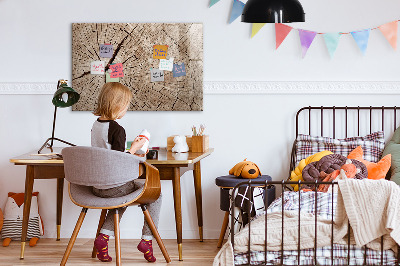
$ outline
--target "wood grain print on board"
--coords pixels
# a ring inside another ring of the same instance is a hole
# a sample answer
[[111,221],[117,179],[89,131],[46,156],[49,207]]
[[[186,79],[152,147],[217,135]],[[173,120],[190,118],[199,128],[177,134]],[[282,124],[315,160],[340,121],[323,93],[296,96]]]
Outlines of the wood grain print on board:
[[[203,27],[201,23],[72,23],[72,86],[81,96],[79,102],[73,106],[73,110],[86,111],[93,111],[97,104],[97,98],[100,90],[106,81],[106,75],[95,75],[90,73],[90,65],[92,61],[104,61],[106,66],[106,72],[112,63],[122,63],[124,75],[119,81],[131,89],[134,96],[129,108],[132,111],[203,111]],[[186,76],[173,77],[173,71],[164,71],[165,76],[163,82],[151,82],[150,69],[159,67],[160,59],[153,59],[153,45],[168,45],[168,56],[174,58],[174,63],[185,63]],[[99,44],[113,44],[113,54],[111,58],[101,58]]]

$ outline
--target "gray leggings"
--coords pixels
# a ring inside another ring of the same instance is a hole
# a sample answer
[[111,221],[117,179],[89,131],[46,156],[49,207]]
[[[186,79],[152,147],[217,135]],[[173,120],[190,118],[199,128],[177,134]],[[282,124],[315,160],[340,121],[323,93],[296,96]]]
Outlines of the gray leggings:
[[[142,188],[144,186],[144,182],[139,182],[134,180],[122,185],[117,187],[106,189],[98,189],[93,187],[93,194],[99,197],[106,198],[121,197],[129,194],[137,190]],[[154,202],[150,204],[145,204],[154,222],[156,227],[158,228],[159,218],[162,201],[162,195],[160,194],[159,198]],[[112,210],[108,210],[106,218],[104,223],[100,232],[101,233],[111,236],[114,236],[114,221],[113,216],[115,213],[115,209],[110,209]],[[153,236],[149,226],[145,220],[142,232],[142,239],[151,240]],[[118,208],[118,209],[120,220],[127,207]]]

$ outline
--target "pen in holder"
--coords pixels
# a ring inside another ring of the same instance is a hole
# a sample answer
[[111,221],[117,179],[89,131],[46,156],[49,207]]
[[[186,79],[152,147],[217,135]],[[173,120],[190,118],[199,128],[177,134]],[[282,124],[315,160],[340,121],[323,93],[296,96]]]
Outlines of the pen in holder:
[[203,135],[199,136],[193,136],[191,137],[192,141],[191,140],[192,147],[191,151],[194,152],[204,152],[208,150],[209,148],[209,135]]

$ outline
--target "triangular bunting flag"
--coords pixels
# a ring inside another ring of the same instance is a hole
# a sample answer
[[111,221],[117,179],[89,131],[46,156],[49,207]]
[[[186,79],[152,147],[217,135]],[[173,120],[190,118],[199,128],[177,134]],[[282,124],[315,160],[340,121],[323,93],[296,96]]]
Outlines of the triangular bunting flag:
[[302,57],[304,58],[307,52],[315,37],[317,33],[317,32],[310,31],[299,29],[300,43],[301,41],[302,51]]
[[221,0],[210,0],[209,8],[210,7],[211,7],[215,4]]
[[252,26],[252,31],[251,38],[253,38],[266,23],[253,23]]
[[340,33],[325,33],[323,35],[327,48],[331,58],[333,57],[335,51],[336,51],[341,35]]
[[235,20],[240,16],[241,16],[243,9],[245,5],[244,3],[238,0],[233,0],[233,4],[231,14],[229,21],[229,23],[231,23]]
[[368,44],[369,37],[370,33],[370,29],[365,29],[367,30],[357,31],[351,32],[352,35],[357,44],[361,51],[363,55],[365,54]]
[[397,37],[398,25],[398,21],[392,21],[394,22],[387,23],[378,27],[383,34],[394,49],[396,50],[397,46]]
[[279,23],[275,23],[276,41],[276,49],[278,49],[278,48],[290,32],[292,29],[293,28],[284,24]]

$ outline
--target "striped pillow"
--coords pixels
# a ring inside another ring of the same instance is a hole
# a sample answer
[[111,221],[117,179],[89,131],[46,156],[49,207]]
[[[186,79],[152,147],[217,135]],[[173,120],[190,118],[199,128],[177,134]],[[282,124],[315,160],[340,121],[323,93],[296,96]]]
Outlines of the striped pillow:
[[383,131],[378,131],[362,137],[354,137],[342,139],[335,139],[327,137],[322,137],[299,134],[296,140],[295,153],[295,160],[296,166],[303,159],[320,151],[327,150],[337,154],[340,154],[347,157],[350,152],[358,146],[361,146],[364,152],[364,159],[371,162],[378,162],[381,158],[385,143],[384,140],[384,135]]

